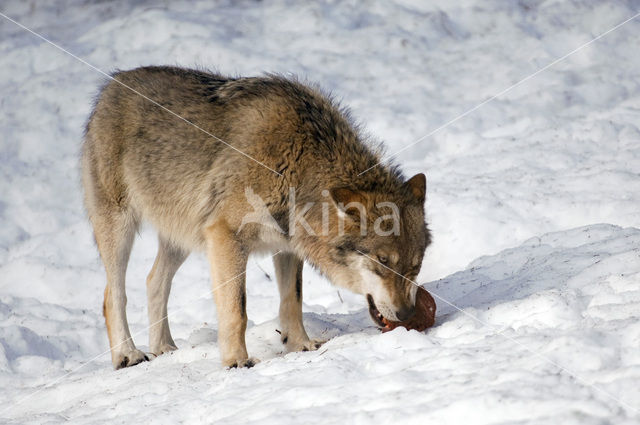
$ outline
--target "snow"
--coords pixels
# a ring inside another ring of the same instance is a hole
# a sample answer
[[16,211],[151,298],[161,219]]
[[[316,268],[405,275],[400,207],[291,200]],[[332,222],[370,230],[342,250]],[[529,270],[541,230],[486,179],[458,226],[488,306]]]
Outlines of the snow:
[[[433,131],[639,12],[638,2],[554,1],[501,1],[420,2],[401,0],[374,3],[212,2],[94,2],[68,0],[54,3],[7,1],[0,11],[105,72],[151,64],[205,65],[229,74],[254,75],[266,71],[298,74],[334,92],[374,137],[385,142],[391,154],[434,132],[396,157],[407,174],[424,171],[428,179],[427,210],[435,241],[428,251],[419,280],[437,298],[437,326],[424,333],[399,329],[382,335],[372,326],[363,298],[337,289],[305,267],[304,308],[308,334],[330,340],[317,352],[284,354],[277,332],[277,292],[269,257],[252,258],[248,271],[249,352],[263,361],[251,370],[222,370],[216,343],[217,328],[205,258],[193,254],[175,277],[169,308],[171,328],[180,350],[132,368],[112,371],[101,308],[104,275],[82,207],[77,161],[83,126],[103,75],[0,16],[0,220],[0,423],[187,422],[268,423],[631,424],[640,421],[640,166],[640,65],[637,55],[639,22],[633,20],[438,131]],[[155,257],[156,244],[152,229],[144,228],[135,246],[128,272],[128,316],[137,346],[147,349],[145,277]]]

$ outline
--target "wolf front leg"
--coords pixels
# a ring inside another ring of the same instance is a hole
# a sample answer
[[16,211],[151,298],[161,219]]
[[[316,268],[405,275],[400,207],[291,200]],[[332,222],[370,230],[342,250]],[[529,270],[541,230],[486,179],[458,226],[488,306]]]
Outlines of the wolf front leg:
[[318,349],[324,341],[318,340],[310,340],[304,328],[302,316],[302,277],[303,261],[298,258],[292,253],[279,253],[273,258],[280,295],[280,301],[279,316],[281,329],[281,339],[289,351],[306,351]]
[[214,299],[216,304],[218,323],[218,341],[223,365],[227,367],[252,367],[258,360],[248,358],[245,340],[245,334],[247,325],[245,275],[248,255],[227,225],[223,220],[215,223],[206,229],[206,238],[207,254],[211,269]]

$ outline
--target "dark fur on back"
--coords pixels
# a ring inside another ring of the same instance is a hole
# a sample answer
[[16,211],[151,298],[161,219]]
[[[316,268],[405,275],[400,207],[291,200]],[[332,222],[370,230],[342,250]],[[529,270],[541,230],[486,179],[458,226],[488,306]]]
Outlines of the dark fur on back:
[[[249,107],[253,104],[276,99],[286,102],[297,116],[300,139],[304,141],[304,149],[312,156],[329,161],[334,165],[333,173],[337,172],[344,185],[357,190],[391,192],[399,189],[403,180],[402,174],[397,166],[379,166],[360,176],[358,174],[380,162],[382,151],[381,146],[370,143],[361,134],[348,109],[339,105],[329,94],[325,93],[317,86],[301,82],[295,77],[287,77],[277,74],[268,74],[262,77],[233,78],[200,70],[158,66],[123,72],[117,72],[112,75],[118,81],[123,80],[126,84],[133,72],[133,87],[145,84],[145,80],[155,78],[154,74],[174,76],[188,84],[193,89],[192,94],[217,107],[232,108]],[[173,104],[160,98],[157,102],[170,109]],[[220,134],[212,133],[223,139],[227,132],[223,130]],[[137,78],[136,73],[144,70],[144,75]],[[200,125],[199,120],[195,120],[194,124]]]

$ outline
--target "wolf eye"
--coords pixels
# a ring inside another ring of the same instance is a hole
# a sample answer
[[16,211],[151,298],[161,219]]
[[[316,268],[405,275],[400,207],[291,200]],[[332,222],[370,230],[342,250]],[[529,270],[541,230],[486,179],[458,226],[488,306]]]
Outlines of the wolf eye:
[[388,260],[387,256],[383,255],[378,255],[378,261],[382,264],[387,264]]

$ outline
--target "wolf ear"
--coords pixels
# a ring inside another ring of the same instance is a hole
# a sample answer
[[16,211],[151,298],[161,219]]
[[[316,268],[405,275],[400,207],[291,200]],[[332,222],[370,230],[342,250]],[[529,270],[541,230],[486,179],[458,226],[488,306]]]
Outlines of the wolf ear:
[[414,197],[416,201],[423,205],[426,195],[426,178],[423,173],[419,173],[414,176],[408,180],[405,184],[410,190]]
[[[341,188],[334,188],[329,191],[333,200],[337,205],[338,209],[353,218],[361,218],[361,213],[366,213],[367,199],[364,193],[352,190],[348,188],[343,187]],[[348,206],[350,208],[344,208]]]

